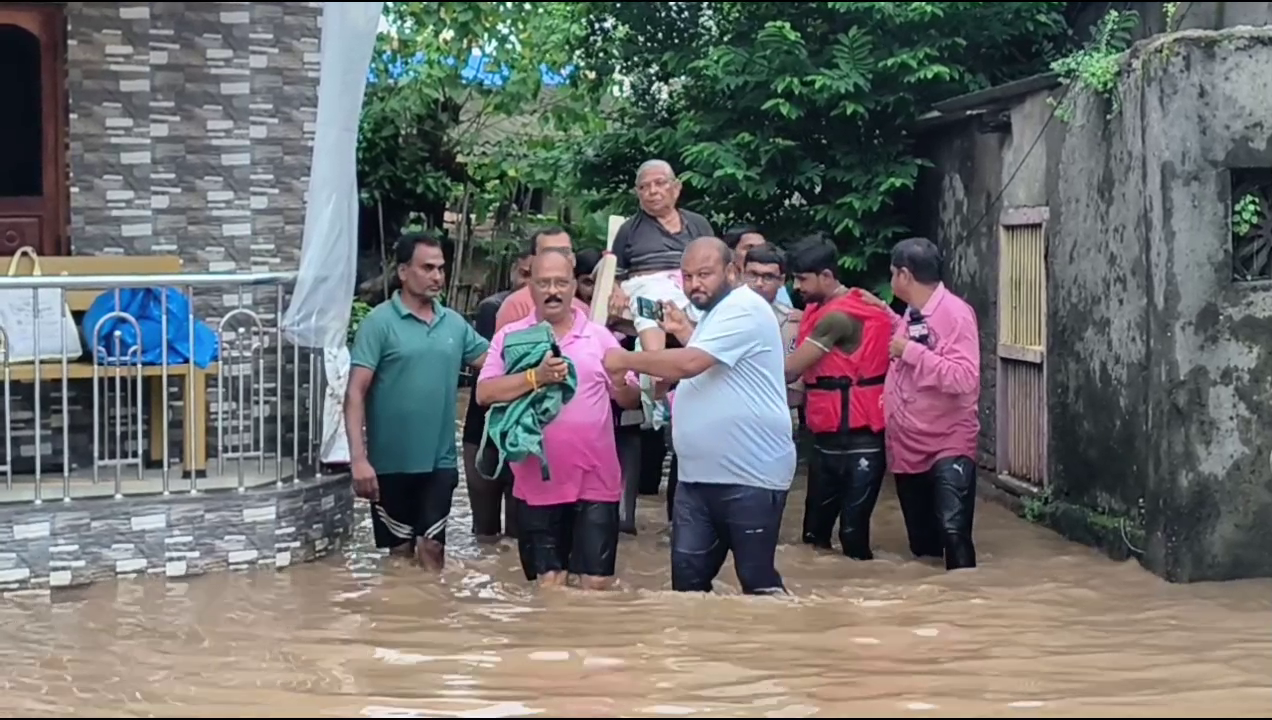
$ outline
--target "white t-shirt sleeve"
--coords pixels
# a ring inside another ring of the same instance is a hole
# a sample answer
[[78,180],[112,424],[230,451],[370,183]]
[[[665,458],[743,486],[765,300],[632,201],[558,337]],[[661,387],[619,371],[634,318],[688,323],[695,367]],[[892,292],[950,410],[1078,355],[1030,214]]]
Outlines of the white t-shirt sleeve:
[[731,367],[758,349],[756,321],[747,304],[736,299],[726,298],[706,316],[689,344],[689,348],[696,348],[709,354],[719,363]]

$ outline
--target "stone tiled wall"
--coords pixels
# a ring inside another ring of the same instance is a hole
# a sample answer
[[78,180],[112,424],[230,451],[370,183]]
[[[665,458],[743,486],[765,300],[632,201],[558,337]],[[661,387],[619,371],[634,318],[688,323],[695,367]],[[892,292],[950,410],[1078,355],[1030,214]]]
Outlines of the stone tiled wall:
[[121,576],[160,575],[171,578],[192,576],[230,567],[264,566],[278,568],[316,559],[339,547],[352,531],[354,523],[354,499],[348,475],[339,475],[278,487],[270,486],[245,492],[222,491],[151,498],[77,500],[70,504],[0,505],[0,590],[80,586]]
[[[71,2],[66,3],[72,253],[77,254],[161,254],[182,256],[186,271],[234,272],[294,270],[298,267],[317,105],[321,2]],[[36,452],[33,387],[15,384],[12,397],[15,470],[31,473]],[[72,382],[68,399],[72,465],[81,468],[91,463],[91,382]],[[46,469],[62,462],[60,387],[47,381],[42,388],[42,434],[38,445]],[[234,291],[196,292],[196,314],[215,328],[222,314],[241,303]],[[267,329],[276,326],[276,292],[271,288],[244,295],[242,304],[258,312]],[[290,409],[290,368],[280,391]],[[179,418],[181,396],[174,385],[172,413]],[[272,398],[273,352],[267,353]],[[180,435],[174,431],[172,450],[175,459]],[[215,379],[207,397],[215,403]],[[307,395],[307,368],[301,393]]]
[[317,2],[67,2],[72,244],[74,253],[180,254],[189,270],[232,271],[295,269],[298,265],[317,102],[321,4]]

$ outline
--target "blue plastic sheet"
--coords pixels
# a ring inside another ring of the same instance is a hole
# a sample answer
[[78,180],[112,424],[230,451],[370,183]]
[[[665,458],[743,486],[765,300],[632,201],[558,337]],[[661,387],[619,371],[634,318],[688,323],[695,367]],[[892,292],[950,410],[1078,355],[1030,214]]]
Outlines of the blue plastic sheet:
[[[167,345],[167,364],[174,365],[189,363],[192,355],[195,365],[202,369],[219,359],[219,343],[216,333],[203,322],[194,319],[194,346],[192,354],[190,345],[190,308],[186,296],[175,288],[132,288],[118,290],[118,307],[114,290],[106,291],[95,300],[85,314],[81,326],[87,347],[93,348],[97,363],[104,365],[129,365],[138,363],[135,356],[130,354],[130,349],[138,345],[137,328],[141,334],[141,365],[160,365],[163,361],[163,345]],[[164,295],[167,299],[167,339],[163,338],[162,315]],[[137,321],[137,327],[126,318],[117,315],[107,318],[98,329],[96,324],[117,310],[128,314]],[[115,339],[116,331],[119,335],[118,344]]]

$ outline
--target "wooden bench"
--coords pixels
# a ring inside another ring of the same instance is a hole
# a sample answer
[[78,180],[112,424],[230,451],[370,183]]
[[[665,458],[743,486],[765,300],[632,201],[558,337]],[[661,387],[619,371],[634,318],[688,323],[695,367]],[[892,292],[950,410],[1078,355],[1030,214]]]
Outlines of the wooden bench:
[[[168,365],[168,378],[183,378],[185,382],[182,454],[183,470],[187,477],[205,475],[207,466],[208,377],[218,372],[217,363],[202,369],[195,368],[192,379],[190,364]],[[179,274],[183,271],[180,257],[163,255],[145,256],[103,255],[99,256],[43,256],[38,259],[43,276],[130,275]],[[140,367],[141,375],[147,379],[150,398],[149,459],[154,466],[162,463],[164,452],[164,431],[168,396],[161,365]],[[91,380],[94,376],[90,339],[80,332],[86,355],[80,359],[68,358],[66,375],[69,380]],[[67,304],[78,321],[105,289],[68,290],[65,295]],[[41,382],[60,382],[63,373],[61,360],[39,362],[39,378]],[[10,364],[10,380],[31,383],[36,379],[35,362]],[[19,260],[16,276],[29,276],[32,272],[30,259]],[[98,378],[114,378],[115,366],[97,366]],[[123,366],[120,373],[135,378],[136,366]]]

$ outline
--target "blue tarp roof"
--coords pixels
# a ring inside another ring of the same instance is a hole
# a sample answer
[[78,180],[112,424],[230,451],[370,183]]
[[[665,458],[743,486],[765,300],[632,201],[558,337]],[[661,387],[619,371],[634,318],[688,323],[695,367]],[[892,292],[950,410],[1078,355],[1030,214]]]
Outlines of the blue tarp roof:
[[[474,52],[469,58],[465,66],[461,71],[461,76],[463,80],[496,87],[503,84],[511,72],[505,67],[495,71],[487,70],[480,54]],[[559,86],[565,84],[566,76],[549,69],[546,65],[541,67],[542,80],[546,86]],[[396,64],[390,67],[389,72],[391,78],[398,78],[407,71],[407,61],[399,60]],[[373,73],[369,75],[368,82],[375,83],[376,79]],[[417,56],[417,61],[423,61],[423,54]],[[456,60],[450,59],[447,64],[454,65]]]

